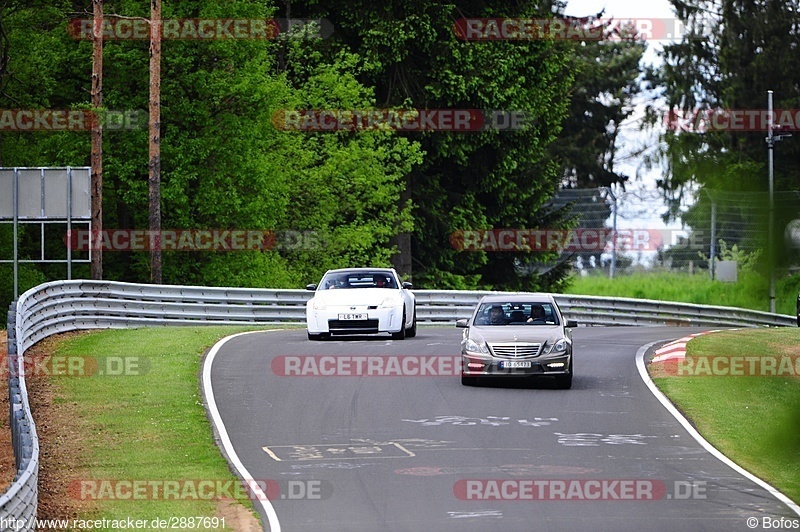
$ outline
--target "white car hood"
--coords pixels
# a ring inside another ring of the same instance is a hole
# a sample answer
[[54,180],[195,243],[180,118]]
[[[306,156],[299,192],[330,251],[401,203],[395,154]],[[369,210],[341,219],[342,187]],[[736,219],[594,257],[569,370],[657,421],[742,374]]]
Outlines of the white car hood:
[[347,289],[334,289],[315,292],[314,300],[321,304],[332,306],[342,305],[361,306],[361,305],[372,306],[380,305],[385,299],[391,297],[398,300],[402,299],[401,293],[399,289],[376,288],[351,288]]

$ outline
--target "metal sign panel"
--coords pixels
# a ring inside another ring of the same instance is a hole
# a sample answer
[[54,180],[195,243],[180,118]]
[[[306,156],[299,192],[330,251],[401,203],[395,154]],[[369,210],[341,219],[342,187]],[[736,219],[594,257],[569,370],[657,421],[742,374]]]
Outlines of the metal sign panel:
[[34,219],[45,218],[43,214],[42,201],[43,194],[42,173],[41,169],[19,169],[17,190],[18,200],[18,219]]
[[14,219],[15,189],[17,190],[18,220],[55,220],[60,219],[87,220],[91,219],[90,178],[91,179],[90,167],[54,167],[52,168],[0,168],[0,219]]
[[13,170],[9,171],[6,169],[0,169],[0,219],[4,219],[9,217],[13,218],[14,208],[14,177]]

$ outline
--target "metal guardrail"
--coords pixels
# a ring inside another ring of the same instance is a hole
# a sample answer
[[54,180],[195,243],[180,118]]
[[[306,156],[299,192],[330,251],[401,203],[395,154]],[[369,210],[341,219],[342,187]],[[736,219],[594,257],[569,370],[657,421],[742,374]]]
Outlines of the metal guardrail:
[[[9,314],[9,368],[18,368],[19,378],[10,373],[9,385],[12,436],[18,472],[14,482],[0,498],[0,519],[19,519],[31,524],[36,515],[39,446],[25,388],[22,356],[35,343],[54,334],[80,329],[178,325],[243,325],[265,323],[304,323],[306,303],[313,293],[305,290],[284,290],[153,285],[100,281],[56,281],[35,287],[22,295]],[[656,325],[725,327],[796,326],[796,317],[735,308],[648,300],[558,294],[554,296],[565,315],[583,326],[606,325]],[[417,301],[417,318],[420,323],[453,323],[456,319],[469,317],[481,296],[497,292],[481,292],[414,290]]]
[[27,531],[33,529],[38,507],[38,482],[39,448],[38,440],[30,409],[23,369],[23,358],[18,354],[17,311],[15,302],[10,305],[7,330],[8,340],[8,362],[9,377],[8,384],[11,439],[15,460],[16,473],[12,483],[0,498],[0,522],[7,523],[24,524]]

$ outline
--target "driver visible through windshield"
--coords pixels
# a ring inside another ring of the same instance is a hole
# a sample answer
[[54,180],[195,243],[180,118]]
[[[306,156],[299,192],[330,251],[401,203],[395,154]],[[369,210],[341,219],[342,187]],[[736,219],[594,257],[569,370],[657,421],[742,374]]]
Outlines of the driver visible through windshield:
[[393,277],[390,273],[382,272],[362,272],[354,273],[329,273],[323,279],[320,286],[320,290],[359,288],[386,288],[397,289],[398,287]]
[[559,325],[558,317],[552,305],[546,302],[514,303],[494,303],[484,303],[479,309],[475,321],[475,325],[488,326],[511,325]]

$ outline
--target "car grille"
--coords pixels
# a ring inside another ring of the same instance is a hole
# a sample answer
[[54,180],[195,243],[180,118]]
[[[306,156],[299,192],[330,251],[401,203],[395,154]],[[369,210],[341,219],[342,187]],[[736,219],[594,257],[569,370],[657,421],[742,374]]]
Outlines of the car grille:
[[520,342],[514,343],[494,343],[488,344],[493,356],[509,358],[530,357],[538,356],[541,349],[542,344],[538,343]]
[[332,319],[328,321],[329,325],[329,331],[334,334],[339,333],[356,332],[371,333],[369,332],[378,333],[379,319],[358,320],[342,320]]

